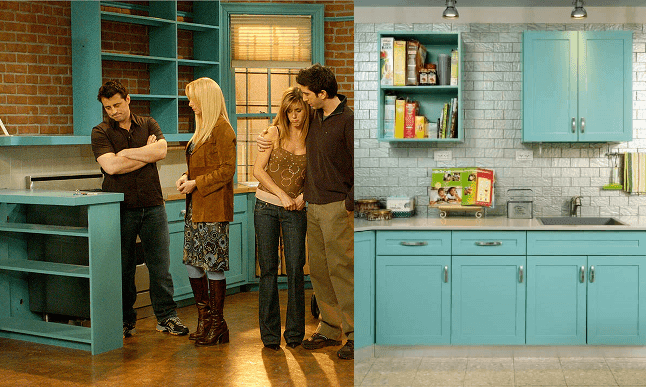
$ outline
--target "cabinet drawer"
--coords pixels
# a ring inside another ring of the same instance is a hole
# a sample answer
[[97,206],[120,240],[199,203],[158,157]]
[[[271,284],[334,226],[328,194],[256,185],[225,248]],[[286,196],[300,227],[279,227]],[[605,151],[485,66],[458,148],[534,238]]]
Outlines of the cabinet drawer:
[[167,214],[168,222],[183,221],[184,219],[186,204],[185,200],[176,200],[170,201],[165,202],[165,207]]
[[377,255],[451,255],[451,231],[386,231],[384,232],[377,232],[377,236],[376,251]]
[[643,255],[646,250],[646,232],[640,231],[547,231],[529,231],[527,237],[527,255]]
[[522,231],[454,231],[452,234],[452,255],[526,255],[526,232]]

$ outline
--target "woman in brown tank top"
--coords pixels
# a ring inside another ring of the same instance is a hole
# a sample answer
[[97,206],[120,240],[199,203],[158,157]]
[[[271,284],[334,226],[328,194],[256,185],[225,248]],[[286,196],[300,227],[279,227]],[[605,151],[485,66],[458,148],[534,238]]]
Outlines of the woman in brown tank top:
[[259,288],[259,316],[261,339],[265,347],[275,350],[280,349],[281,335],[281,326],[277,279],[279,261],[279,241],[282,235],[288,282],[288,303],[284,337],[288,347],[295,349],[304,339],[305,327],[304,276],[303,269],[305,262],[305,240],[307,220],[303,191],[306,166],[305,143],[310,118],[309,105],[303,102],[302,92],[294,86],[284,92],[279,112],[265,137],[271,140],[273,144],[271,151],[259,152],[254,165],[254,175],[259,182],[256,197],[254,216],[257,250],[261,274]]

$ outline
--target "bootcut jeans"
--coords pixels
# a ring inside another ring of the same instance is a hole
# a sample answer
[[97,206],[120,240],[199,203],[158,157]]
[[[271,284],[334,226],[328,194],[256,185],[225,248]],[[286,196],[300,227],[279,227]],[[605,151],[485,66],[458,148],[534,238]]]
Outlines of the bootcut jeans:
[[280,344],[280,335],[281,325],[278,286],[277,282],[279,258],[278,252],[280,233],[282,229],[288,288],[288,298],[284,338],[287,343],[300,342],[304,339],[305,328],[304,275],[303,269],[305,262],[305,242],[307,222],[307,216],[306,209],[298,211],[290,211],[278,206],[256,199],[254,218],[257,251],[261,274],[259,286],[259,319],[262,344]]

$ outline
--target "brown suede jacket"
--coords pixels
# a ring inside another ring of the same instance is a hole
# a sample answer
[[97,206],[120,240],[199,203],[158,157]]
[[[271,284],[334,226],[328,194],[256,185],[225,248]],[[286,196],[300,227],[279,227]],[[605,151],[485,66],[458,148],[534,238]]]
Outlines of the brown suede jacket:
[[233,222],[233,179],[236,168],[236,136],[231,126],[222,116],[217,122],[212,134],[204,143],[197,145],[191,154],[187,155],[188,179],[196,181],[196,187],[191,194],[187,196],[187,207],[189,199],[192,202],[192,222]]

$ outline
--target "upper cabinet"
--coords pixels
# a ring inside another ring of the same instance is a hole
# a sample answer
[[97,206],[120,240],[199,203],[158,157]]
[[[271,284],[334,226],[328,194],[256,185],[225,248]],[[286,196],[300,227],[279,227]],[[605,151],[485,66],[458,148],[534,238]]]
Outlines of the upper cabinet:
[[[381,141],[396,142],[462,142],[464,137],[463,128],[462,85],[461,77],[463,52],[460,32],[389,32],[379,32],[380,59],[379,68],[379,103],[377,139]],[[419,82],[420,68],[428,67],[435,65],[435,70],[426,69],[421,71],[426,79],[433,78],[432,85]],[[423,47],[418,55],[414,54],[417,42]],[[441,84],[440,80],[445,74],[447,78],[446,84]],[[425,130],[420,130],[420,125],[426,125],[426,135],[422,134]],[[438,135],[438,119],[443,127]],[[415,128],[413,136],[406,136],[411,133],[410,126]],[[394,47],[390,48],[388,41],[383,39],[390,39]],[[404,77],[404,81],[396,82],[400,77]],[[425,117],[428,124],[424,123],[424,119],[414,117]],[[448,60],[447,66],[441,66]],[[409,130],[403,129],[408,124]],[[419,62],[415,64],[415,57]],[[417,78],[416,82],[410,81]]]
[[610,31],[560,32],[526,31],[523,35],[523,142],[620,142],[632,140],[632,31]]
[[187,141],[192,135],[192,116],[184,90],[185,84],[199,77],[209,77],[220,83],[219,42],[219,1],[151,1],[145,4],[87,1],[73,1],[71,6],[73,92],[74,126],[74,136],[90,136],[92,128],[102,121],[102,109],[96,97],[99,88],[105,80],[117,78],[123,82],[136,105],[133,109],[136,114],[149,115],[156,119],[168,141]]

